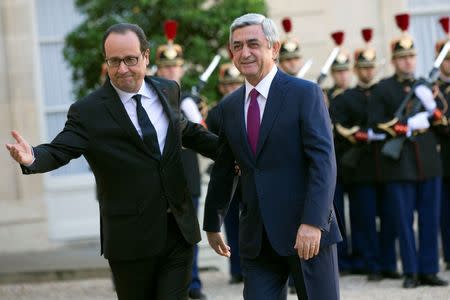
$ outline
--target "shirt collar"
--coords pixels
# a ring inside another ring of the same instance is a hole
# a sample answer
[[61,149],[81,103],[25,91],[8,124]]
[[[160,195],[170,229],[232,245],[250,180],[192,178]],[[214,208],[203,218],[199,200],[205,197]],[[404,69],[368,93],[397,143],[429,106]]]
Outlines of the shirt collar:
[[150,98],[152,93],[151,92],[150,87],[146,84],[145,80],[144,80],[142,85],[137,93],[130,93],[122,90],[118,88],[111,82],[111,84],[116,91],[119,97],[124,104],[131,100],[131,99],[135,94],[139,94],[143,96],[143,97]]
[[278,70],[276,66],[277,65],[274,65],[271,70],[256,86],[252,86],[246,79],[245,82],[245,98],[247,102],[248,100],[250,91],[254,88],[258,91],[258,93],[266,99],[268,98],[268,96],[271,84]]

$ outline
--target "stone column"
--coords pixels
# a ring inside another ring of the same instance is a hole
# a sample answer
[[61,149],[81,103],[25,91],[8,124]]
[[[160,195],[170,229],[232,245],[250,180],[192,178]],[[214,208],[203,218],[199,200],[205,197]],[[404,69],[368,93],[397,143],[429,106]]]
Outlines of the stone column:
[[0,212],[0,253],[45,249],[49,247],[45,202],[43,196],[43,180],[42,175],[25,176],[21,174],[20,166],[12,160],[6,150],[4,144],[13,140],[9,133],[13,129],[17,130],[30,144],[36,144],[40,142],[41,122],[42,116],[40,105],[38,57],[37,25],[35,15],[35,5],[33,0],[1,0],[0,6],[0,137],[2,152],[0,156]]
[[[5,0],[0,2],[0,65],[6,72],[0,72],[0,119],[1,129],[0,136],[2,141],[12,141],[10,130],[15,129],[32,144],[40,143],[41,115],[39,102],[39,91],[38,54],[38,47],[36,31],[35,8],[33,0]],[[11,160],[8,155],[0,155],[0,162],[3,167],[0,170],[0,202],[9,199],[23,200],[32,199],[42,194],[42,176],[23,176],[18,165]]]

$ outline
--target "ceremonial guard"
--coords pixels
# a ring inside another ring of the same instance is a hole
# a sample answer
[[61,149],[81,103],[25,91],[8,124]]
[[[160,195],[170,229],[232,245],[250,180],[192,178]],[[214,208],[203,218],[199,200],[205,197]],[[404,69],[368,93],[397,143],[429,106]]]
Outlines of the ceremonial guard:
[[[234,284],[243,282],[243,278],[240,260],[239,249],[239,210],[241,195],[239,179],[238,175],[235,179],[236,188],[226,216],[224,222],[227,241],[231,249],[230,264],[230,278],[229,283]],[[240,87],[244,82],[244,78],[236,67],[231,63],[223,63],[219,69],[219,83],[218,88],[222,96],[224,97]],[[221,122],[219,108],[220,107],[216,106],[209,110],[206,120],[206,123],[210,131],[218,135],[221,127]]]
[[[443,286],[448,284],[436,275],[439,271],[438,256],[438,231],[442,167],[437,145],[437,137],[430,127],[434,123],[440,121],[442,114],[436,107],[436,103],[430,89],[425,80],[415,80],[414,75],[416,64],[416,51],[412,37],[407,32],[409,21],[409,15],[403,14],[396,16],[397,25],[403,32],[400,38],[394,39],[391,43],[392,61],[395,71],[394,75],[381,81],[375,89],[370,102],[369,126],[375,130],[387,134],[388,140],[383,144],[381,159],[382,174],[384,182],[385,203],[390,206],[385,210],[391,214],[385,217],[391,219],[398,234],[404,278],[403,288],[413,288],[419,285]],[[418,216],[418,249],[417,247],[413,227],[415,210]]]
[[[450,112],[449,108],[450,102],[450,51],[447,50],[445,57],[440,67],[440,75],[436,83],[436,90],[435,88],[437,106],[440,108],[444,116],[442,124],[438,128],[438,130],[441,154],[443,170],[441,213],[441,234],[444,259],[446,266],[446,270],[450,270],[450,125],[449,127]],[[436,55],[439,55],[447,43],[450,45],[449,24],[449,18],[440,18],[440,22],[448,38],[440,40],[436,44]]]
[[340,94],[344,92],[350,85],[351,81],[351,71],[350,56],[348,52],[341,46],[344,40],[345,34],[343,31],[338,31],[331,34],[331,36],[337,46],[340,46],[339,52],[336,57],[333,61],[331,65],[331,76],[333,81],[333,85],[330,89],[325,89],[325,93],[327,100],[329,104]]
[[[344,31],[339,31],[331,34],[332,37],[336,45],[340,47],[336,56],[331,65],[331,73],[334,84],[331,88],[323,90],[329,105],[332,105],[338,95],[342,94],[348,87],[350,83],[351,74],[350,71],[350,56],[348,52],[341,47],[344,39]],[[340,139],[335,136],[334,140],[337,166],[337,180],[334,197],[334,202],[344,228],[346,227],[346,220],[344,208],[344,193],[347,192],[343,181],[341,161],[341,158],[348,148],[347,142],[343,143]],[[343,241],[337,244],[339,270],[342,276],[354,272],[349,250],[349,235],[344,231],[342,233]],[[333,116],[331,114],[332,122],[335,123]]]
[[[179,44],[175,44],[174,40],[176,36],[177,28],[177,22],[172,20],[167,20],[164,25],[165,33],[168,43],[157,48],[155,62],[157,66],[157,70],[156,75],[163,78],[173,80],[180,84],[184,73],[183,65],[184,67],[183,49]],[[196,153],[189,149],[183,149],[181,155],[185,176],[195,209],[198,211],[199,202],[199,198],[201,194],[201,178],[198,158]],[[204,125],[204,121],[197,104],[195,97],[188,92],[182,91],[180,102],[180,109],[184,116],[190,121]],[[192,276],[189,291],[189,297],[192,299],[207,299],[202,290],[202,283],[199,277],[198,264],[197,265],[198,253],[198,246],[196,245],[194,249],[194,258],[192,270]]]
[[[366,43],[365,47],[356,50],[354,54],[354,70],[358,80],[356,87],[347,90],[339,95],[331,102],[330,113],[334,122],[335,139],[337,146],[343,154],[339,157],[343,182],[348,191],[350,202],[350,218],[352,254],[352,264],[353,270],[358,270],[368,274],[368,280],[379,280],[385,277],[400,277],[396,271],[395,232],[392,228],[387,228],[383,217],[384,200],[381,195],[380,149],[380,143],[387,135],[383,133],[378,134],[368,127],[369,99],[376,85],[375,79],[377,62],[375,49],[371,47],[369,43],[372,37],[372,29],[367,28],[362,30],[362,36]],[[380,209],[381,221],[381,235],[378,235],[376,223],[377,211],[377,205]]]
[[282,41],[279,56],[279,68],[286,73],[293,76],[297,77],[303,65],[303,61],[302,56],[300,50],[300,45],[298,39],[291,36],[292,26],[292,22],[290,18],[287,17],[282,20],[282,27],[286,34],[285,39]]

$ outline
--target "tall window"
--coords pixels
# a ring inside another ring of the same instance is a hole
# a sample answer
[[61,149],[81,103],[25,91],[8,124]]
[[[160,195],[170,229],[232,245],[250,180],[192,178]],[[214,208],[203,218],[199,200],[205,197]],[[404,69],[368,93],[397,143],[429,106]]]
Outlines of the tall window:
[[417,65],[417,74],[426,77],[431,69],[436,56],[435,51],[435,44],[437,40],[444,38],[444,33],[438,22],[440,17],[450,15],[450,2],[447,0],[409,0],[409,7],[412,14],[410,28],[410,32],[414,38],[418,54]]
[[[75,100],[72,91],[71,74],[70,67],[65,61],[63,57],[62,50],[64,46],[64,36],[82,22],[82,18],[74,8],[74,0],[40,0],[36,2],[40,64],[42,88],[41,87],[44,109],[43,107],[46,133],[45,135],[46,140],[52,140],[63,127],[66,119],[67,112],[69,107]],[[73,160],[67,165],[50,173],[50,176],[63,176],[87,173],[89,170],[87,163],[83,157]]]

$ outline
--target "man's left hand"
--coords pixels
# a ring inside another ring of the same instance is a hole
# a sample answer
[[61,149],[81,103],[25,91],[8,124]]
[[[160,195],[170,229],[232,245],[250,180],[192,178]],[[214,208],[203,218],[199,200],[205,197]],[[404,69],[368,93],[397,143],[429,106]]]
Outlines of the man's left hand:
[[297,233],[296,242],[294,247],[297,251],[300,258],[307,260],[314,257],[319,253],[321,236],[321,232],[320,228],[313,226],[305,224],[301,224],[299,228]]
[[218,254],[225,257],[230,257],[231,255],[230,248],[229,246],[225,244],[222,233],[220,232],[206,232],[209,244],[215,251]]

